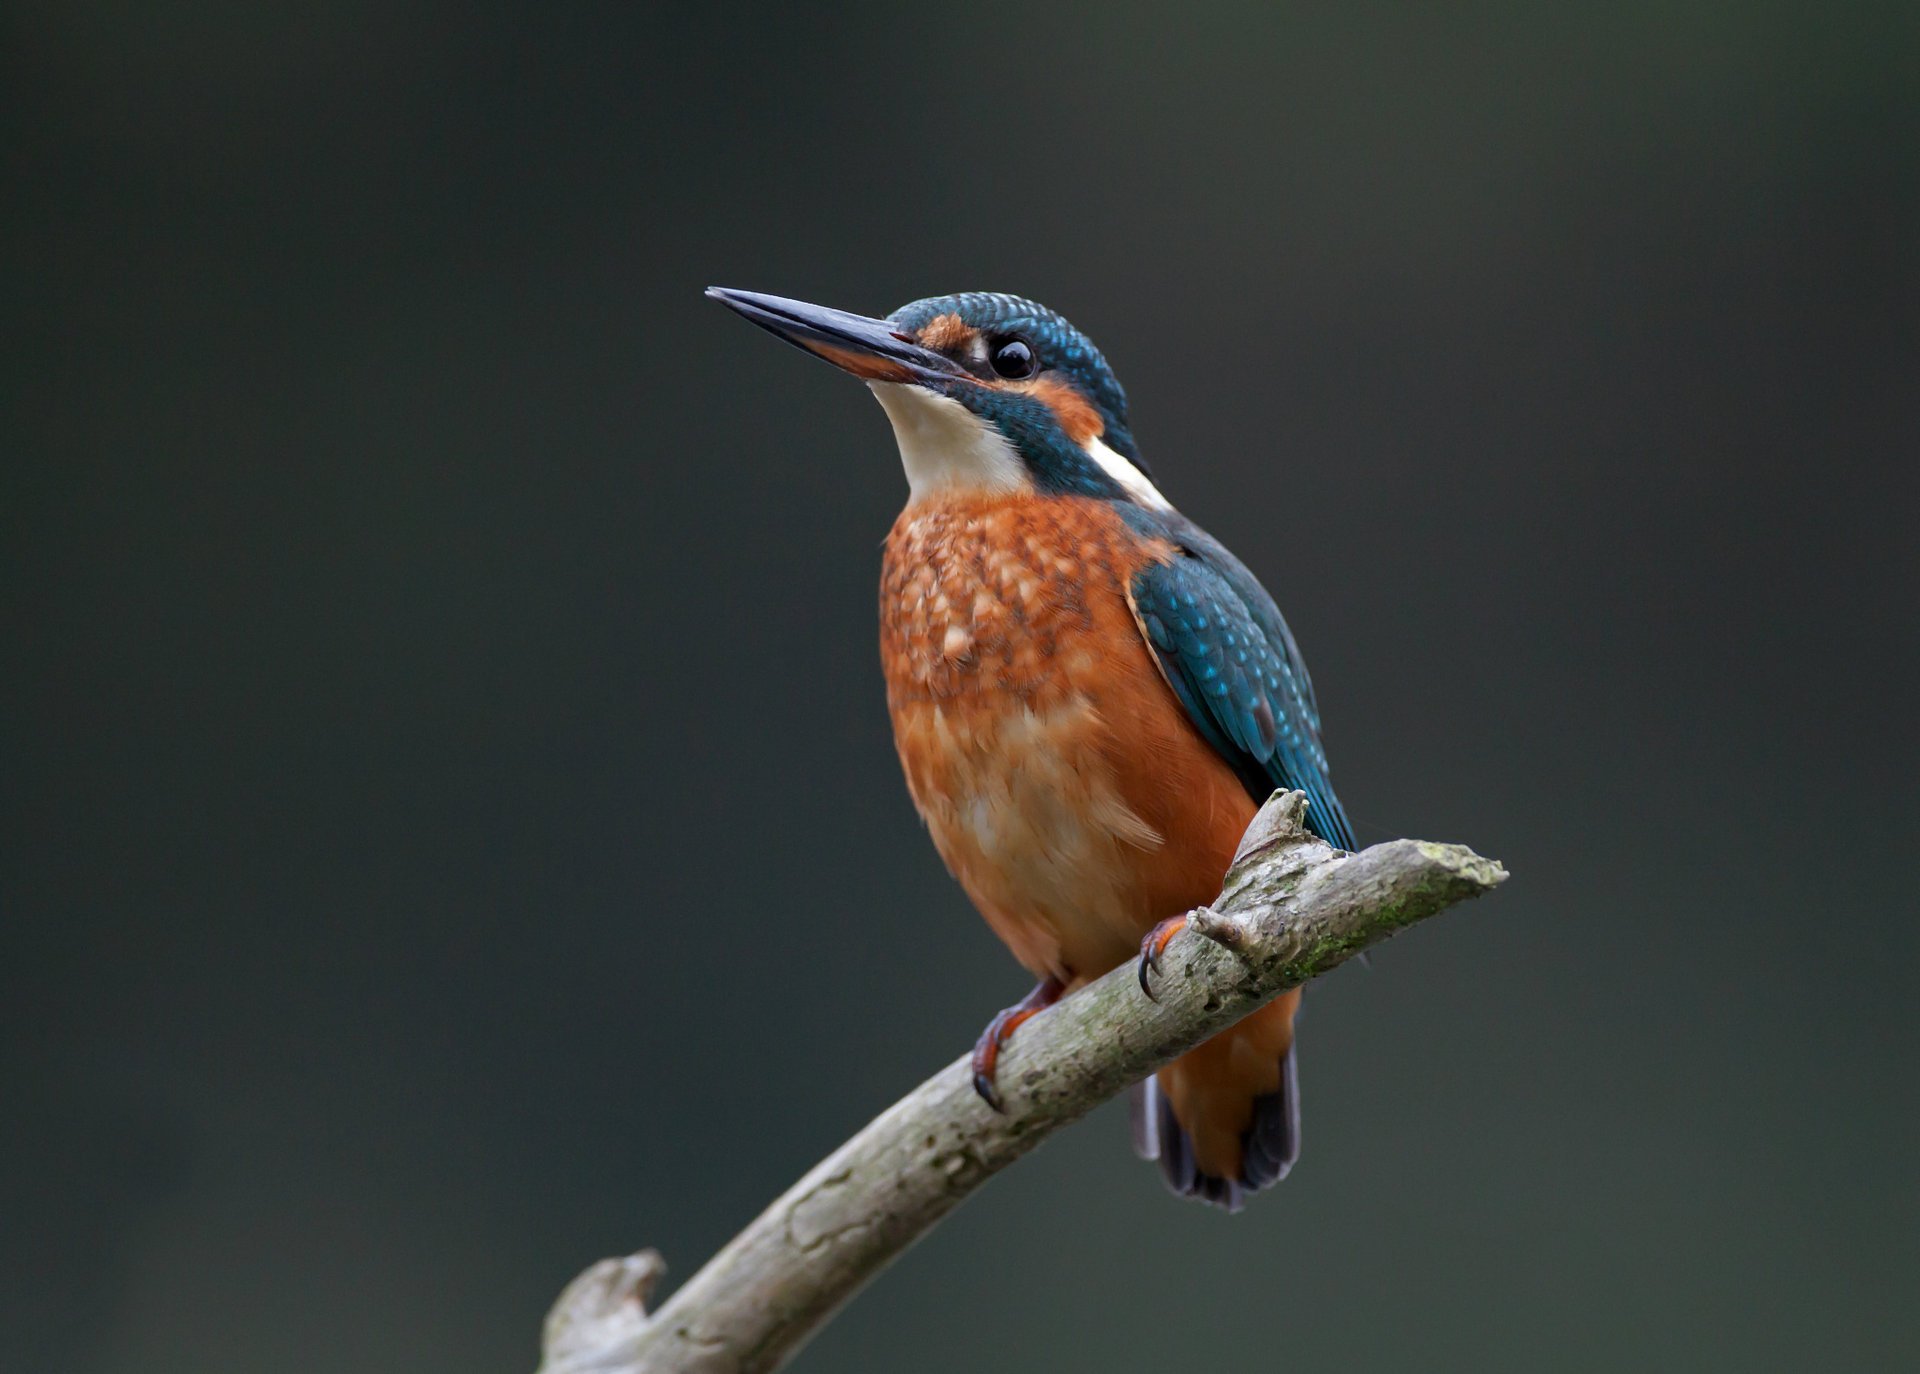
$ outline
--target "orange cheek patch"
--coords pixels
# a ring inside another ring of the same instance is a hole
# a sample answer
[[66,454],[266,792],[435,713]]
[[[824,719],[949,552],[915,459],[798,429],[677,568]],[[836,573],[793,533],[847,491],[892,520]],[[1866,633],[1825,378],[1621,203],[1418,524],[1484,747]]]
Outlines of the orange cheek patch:
[[920,330],[919,341],[924,347],[953,356],[962,356],[977,336],[977,332],[956,314],[949,313],[934,317]]
[[1097,410],[1073,387],[1056,379],[1042,376],[1025,382],[1013,384],[1010,388],[1038,398],[1053,411],[1062,428],[1074,443],[1084,445],[1104,432],[1104,423]]

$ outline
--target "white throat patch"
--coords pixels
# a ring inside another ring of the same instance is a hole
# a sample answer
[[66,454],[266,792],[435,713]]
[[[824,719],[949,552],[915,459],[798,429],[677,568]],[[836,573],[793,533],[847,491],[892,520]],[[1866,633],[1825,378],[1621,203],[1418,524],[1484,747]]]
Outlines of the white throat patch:
[[1031,490],[1032,484],[1018,454],[997,429],[958,402],[914,384],[873,381],[868,384],[891,421],[910,489],[910,504],[938,494],[982,493],[1010,493]]
[[[994,426],[958,402],[914,384],[873,381],[867,384],[891,420],[910,490],[909,505],[939,494],[988,493],[1008,494],[1033,490],[1033,483],[1020,456]],[[1171,505],[1139,468],[1096,436],[1088,441],[1083,450],[1139,504],[1156,509],[1171,509]]]

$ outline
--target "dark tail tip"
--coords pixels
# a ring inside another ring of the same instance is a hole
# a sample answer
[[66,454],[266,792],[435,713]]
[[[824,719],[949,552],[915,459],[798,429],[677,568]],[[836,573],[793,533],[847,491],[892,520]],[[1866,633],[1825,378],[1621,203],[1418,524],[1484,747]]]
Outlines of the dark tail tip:
[[1158,1161],[1165,1185],[1176,1195],[1195,1198],[1232,1212],[1240,1209],[1248,1196],[1283,1180],[1299,1157],[1301,1134],[1297,1063],[1291,1047],[1282,1065],[1280,1088],[1255,1100],[1252,1120],[1243,1139],[1241,1174],[1237,1179],[1225,1179],[1201,1172],[1195,1163],[1190,1139],[1175,1117],[1171,1104],[1152,1077],[1135,1086],[1130,1102],[1134,1147],[1141,1158]]

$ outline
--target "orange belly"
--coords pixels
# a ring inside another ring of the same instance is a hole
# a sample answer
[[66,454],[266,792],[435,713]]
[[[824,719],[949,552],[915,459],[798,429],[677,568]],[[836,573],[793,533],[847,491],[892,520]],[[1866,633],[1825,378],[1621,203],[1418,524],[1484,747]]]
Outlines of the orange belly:
[[1129,531],[1104,503],[1074,498],[1000,497],[918,504],[902,514],[887,542],[882,591],[882,651],[895,738],[913,799],[946,865],[1017,958],[1037,976],[1054,975],[1073,987],[1123,962],[1157,921],[1213,899],[1254,806],[1234,773],[1197,733],[1160,674],[1135,624],[1124,590],[1137,568],[1172,552]]

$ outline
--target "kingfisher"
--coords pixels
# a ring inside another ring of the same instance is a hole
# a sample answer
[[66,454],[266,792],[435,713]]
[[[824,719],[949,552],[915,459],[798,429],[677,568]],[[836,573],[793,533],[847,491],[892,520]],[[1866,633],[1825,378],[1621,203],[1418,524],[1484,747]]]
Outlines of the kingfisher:
[[[1133,438],[1126,394],[1099,349],[1056,311],[1016,295],[975,291],[914,301],[881,320],[766,294],[714,287],[706,293],[766,330],[865,381],[891,422],[909,493],[885,543],[880,593],[880,647],[894,738],[912,800],[949,872],[1038,985],[989,1021],[971,1056],[975,1087],[993,1109],[1003,1109],[994,1076],[1002,1048],[1023,1021],[1133,958],[1144,990],[1188,912],[1214,900],[1254,811],[1278,787],[1306,794],[1306,826],[1338,850],[1355,847],[1351,827],[1330,781],[1319,710],[1300,650],[1272,598],[1236,556],[1168,503]],[[1232,1210],[1290,1172],[1300,1149],[1294,989],[1180,1057],[1133,1090],[1133,1139],[1173,1191]]]

